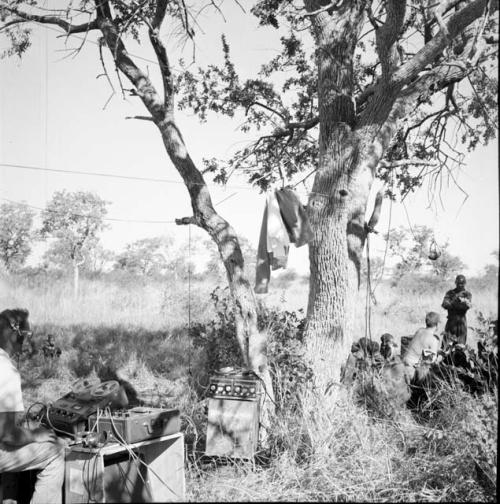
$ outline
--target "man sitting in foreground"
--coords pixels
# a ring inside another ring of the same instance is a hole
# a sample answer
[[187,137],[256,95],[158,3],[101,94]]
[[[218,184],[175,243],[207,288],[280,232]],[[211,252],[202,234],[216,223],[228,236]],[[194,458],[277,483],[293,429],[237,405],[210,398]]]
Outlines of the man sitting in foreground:
[[408,369],[408,376],[411,380],[415,375],[415,371],[419,364],[427,362],[435,362],[441,345],[441,338],[438,332],[438,325],[440,321],[439,314],[432,312],[428,312],[425,319],[426,327],[418,329],[410,342],[407,350],[404,356],[403,360]]
[[20,374],[12,358],[21,352],[24,338],[31,334],[28,319],[29,314],[27,310],[16,309],[0,312],[0,474],[8,472],[17,472],[35,469],[40,469],[32,499],[32,504],[53,503],[58,504],[62,502],[62,487],[64,476],[64,444],[60,442],[53,432],[43,428],[27,429],[17,425],[24,409],[23,405]]

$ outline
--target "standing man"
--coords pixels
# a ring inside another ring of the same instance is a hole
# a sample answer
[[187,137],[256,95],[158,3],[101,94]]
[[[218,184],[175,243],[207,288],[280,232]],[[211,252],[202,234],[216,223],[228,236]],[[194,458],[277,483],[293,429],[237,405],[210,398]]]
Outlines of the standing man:
[[445,329],[445,341],[448,343],[454,342],[462,344],[465,344],[467,339],[467,325],[466,312],[471,306],[472,294],[465,289],[466,281],[465,276],[460,274],[456,278],[455,282],[456,288],[448,291],[443,300],[442,307],[448,311],[448,317]]
[[24,411],[21,388],[21,378],[13,357],[21,352],[24,338],[31,333],[28,318],[29,314],[27,310],[16,309],[0,311],[0,473],[17,472],[35,469],[40,469],[31,502],[33,504],[45,504],[49,503],[58,504],[62,503],[62,486],[64,478],[64,444],[60,442],[52,431],[42,428],[37,428],[32,430],[24,428],[19,425],[19,419]]

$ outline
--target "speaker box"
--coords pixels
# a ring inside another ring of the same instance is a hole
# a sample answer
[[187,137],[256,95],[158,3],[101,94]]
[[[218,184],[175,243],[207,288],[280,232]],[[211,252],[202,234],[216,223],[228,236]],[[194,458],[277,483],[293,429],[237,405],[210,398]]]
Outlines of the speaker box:
[[211,456],[224,456],[236,458],[252,458],[257,450],[259,422],[259,400],[248,401],[226,398],[210,398],[208,408],[208,422],[206,447],[205,454]]

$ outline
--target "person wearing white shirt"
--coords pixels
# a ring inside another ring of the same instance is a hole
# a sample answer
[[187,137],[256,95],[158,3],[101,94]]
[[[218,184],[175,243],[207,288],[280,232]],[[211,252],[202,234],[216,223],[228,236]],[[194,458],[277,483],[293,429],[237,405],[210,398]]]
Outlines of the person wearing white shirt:
[[39,470],[31,504],[45,504],[49,503],[58,504],[62,503],[62,488],[64,477],[64,443],[59,440],[53,431],[44,428],[28,429],[20,426],[18,421],[24,410],[21,387],[21,376],[12,358],[21,352],[24,338],[30,333],[28,318],[29,314],[27,310],[16,309],[0,311],[0,473],[18,472],[30,470]]

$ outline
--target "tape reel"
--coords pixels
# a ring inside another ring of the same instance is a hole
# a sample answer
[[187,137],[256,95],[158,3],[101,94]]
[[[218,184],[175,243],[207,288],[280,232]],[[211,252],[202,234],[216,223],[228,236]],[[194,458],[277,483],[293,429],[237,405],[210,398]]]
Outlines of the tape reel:
[[120,385],[117,381],[111,380],[96,385],[91,388],[90,393],[91,397],[98,399],[107,398],[105,397],[116,395],[119,391]]
[[74,382],[71,387],[71,390],[75,396],[86,396],[90,394],[91,390],[95,387],[100,384],[100,380],[96,377],[97,378],[82,378]]

